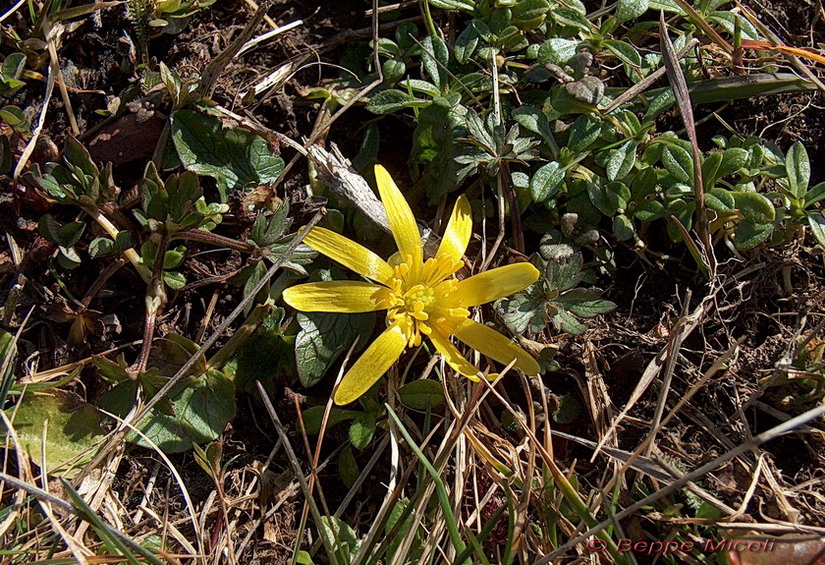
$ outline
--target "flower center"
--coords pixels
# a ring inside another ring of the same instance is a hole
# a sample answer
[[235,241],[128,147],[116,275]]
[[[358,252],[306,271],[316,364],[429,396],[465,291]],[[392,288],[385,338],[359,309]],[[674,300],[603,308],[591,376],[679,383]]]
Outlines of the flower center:
[[445,279],[463,266],[461,262],[453,263],[448,260],[431,258],[415,269],[408,256],[405,261],[395,265],[395,275],[388,283],[387,304],[387,325],[396,324],[404,333],[410,347],[421,345],[422,335],[428,336],[435,330],[444,335],[450,335],[458,324],[469,316],[469,311],[460,307],[454,295],[458,282],[455,278]]

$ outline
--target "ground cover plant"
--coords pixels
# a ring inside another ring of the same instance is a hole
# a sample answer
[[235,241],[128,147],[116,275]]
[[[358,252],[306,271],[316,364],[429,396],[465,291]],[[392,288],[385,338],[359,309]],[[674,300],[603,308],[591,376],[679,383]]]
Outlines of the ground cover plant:
[[81,2],[20,0],[0,12],[0,216],[5,246],[0,254],[0,412],[4,459],[0,477],[0,556],[7,563],[611,563],[819,563],[825,553],[825,494],[822,489],[825,201],[821,116],[824,14],[817,2],[696,0],[435,0],[323,3],[283,0]]

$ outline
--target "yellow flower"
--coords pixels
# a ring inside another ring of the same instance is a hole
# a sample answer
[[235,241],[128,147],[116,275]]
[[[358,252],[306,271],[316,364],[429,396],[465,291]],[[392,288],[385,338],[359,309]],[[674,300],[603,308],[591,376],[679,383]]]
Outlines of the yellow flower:
[[334,395],[335,404],[349,404],[362,395],[395,363],[406,348],[420,346],[423,336],[427,336],[452,368],[472,380],[478,380],[481,375],[476,367],[464,358],[450,341],[452,335],[472,348],[500,363],[508,364],[515,360],[514,367],[530,375],[537,375],[541,369],[534,358],[500,333],[469,318],[468,308],[496,300],[522,290],[537,280],[540,274],[533,265],[525,262],[499,267],[459,281],[452,276],[464,265],[462,259],[472,233],[472,220],[469,202],[463,195],[458,198],[441,243],[434,257],[425,260],[420,235],[411,209],[387,171],[378,164],[374,169],[379,191],[399,253],[387,262],[363,246],[329,230],[316,227],[303,240],[309,246],[374,282],[334,281],[302,284],[286,289],[283,294],[285,302],[300,311],[354,313],[387,310],[387,328],[364,352],[344,376]]

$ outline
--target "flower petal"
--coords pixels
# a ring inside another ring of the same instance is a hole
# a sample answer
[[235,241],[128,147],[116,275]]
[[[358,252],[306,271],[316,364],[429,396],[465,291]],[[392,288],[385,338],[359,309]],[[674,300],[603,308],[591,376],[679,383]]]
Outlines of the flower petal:
[[454,262],[461,261],[464,254],[472,234],[472,215],[470,203],[464,195],[461,195],[456,202],[443,237],[436,254],[437,259],[443,257]]
[[400,328],[396,325],[392,325],[379,336],[364,352],[360,358],[356,361],[345,375],[334,393],[334,402],[338,405],[350,404],[362,395],[397,361],[407,344],[407,340]]
[[537,281],[540,275],[538,270],[531,263],[521,262],[493,269],[480,273],[459,282],[455,294],[456,298],[460,301],[462,307],[468,307],[486,303],[505,297],[522,290]]
[[394,276],[394,269],[376,254],[359,244],[339,234],[324,228],[315,227],[305,237],[304,242],[315,250],[340,263],[358,273],[377,282],[386,283]]
[[450,343],[449,338],[435,330],[429,337],[435,346],[438,352],[444,356],[446,362],[456,371],[466,377],[476,382],[480,380],[480,371],[471,363]]
[[385,299],[388,288],[367,282],[345,281],[326,281],[297,285],[283,290],[283,297],[286,303],[298,310],[306,312],[327,312],[360,313],[384,309],[387,307]]
[[380,196],[386,211],[392,232],[402,257],[411,256],[413,265],[417,266],[423,263],[423,252],[420,234],[412,210],[390,175],[382,165],[375,165],[375,175]]
[[514,367],[531,376],[538,375],[541,367],[533,357],[502,334],[482,324],[468,319],[458,326],[453,333],[457,338],[472,348],[500,363],[507,364],[516,359]]

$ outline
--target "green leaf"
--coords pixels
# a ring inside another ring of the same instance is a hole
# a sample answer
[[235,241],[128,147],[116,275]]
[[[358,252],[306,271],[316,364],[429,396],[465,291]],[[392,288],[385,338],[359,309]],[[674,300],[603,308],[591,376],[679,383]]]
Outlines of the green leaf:
[[406,70],[406,65],[403,60],[391,58],[384,61],[382,68],[384,83],[385,86],[391,86],[395,84],[404,77]]
[[[288,260],[283,263],[283,268],[287,269],[302,275],[306,275],[307,273],[303,266],[311,263],[317,256],[317,252],[305,244],[301,243],[296,249]],[[276,243],[268,246],[269,250],[268,260],[273,261],[277,260],[285,251],[292,241],[294,234],[281,239]]]
[[617,4],[615,14],[617,19],[621,22],[623,22],[637,18],[646,12],[649,7],[649,0],[619,0]]
[[819,183],[813,187],[806,193],[805,200],[805,206],[809,207],[825,199],[825,182],[821,182],[823,183]]
[[601,132],[602,124],[601,119],[592,114],[584,114],[578,117],[571,127],[567,145],[569,150],[575,153],[581,152],[588,148],[599,136]]
[[[175,453],[190,450],[193,443],[208,443],[218,438],[224,430],[227,424],[236,415],[235,387],[232,381],[219,371],[209,370],[207,373],[185,383],[170,397],[173,413],[167,414],[155,409],[144,419],[138,427],[146,436],[166,453]],[[126,439],[144,447],[150,447],[138,434],[132,434]]]
[[242,129],[234,129],[224,130],[217,119],[190,110],[179,110],[172,115],[171,134],[178,155],[186,169],[200,175],[212,176],[216,180],[221,197],[221,202],[225,202],[232,191],[262,184],[271,184],[279,177],[284,167],[284,161],[272,152],[264,138]]
[[688,151],[678,146],[666,145],[662,152],[662,162],[664,167],[677,181],[688,184],[692,184],[693,180],[693,159]]
[[568,62],[576,53],[576,49],[579,44],[578,41],[560,38],[551,38],[544,42],[540,47],[538,51],[538,63],[543,64],[551,63],[557,65],[562,65]]
[[707,191],[713,188],[720,177],[719,170],[723,160],[723,154],[718,152],[716,153],[712,153],[704,158],[702,164],[702,173],[703,185]]
[[680,14],[685,14],[681,7],[677,4],[676,0],[649,0],[649,5],[650,9],[657,10],[663,10],[668,12],[672,12]]
[[315,565],[310,555],[306,550],[300,550],[296,553],[295,562],[301,565]]
[[333,516],[325,516],[321,518],[322,526],[319,530],[319,534],[325,537],[329,546],[333,548],[334,553],[343,553],[349,563],[353,557],[357,554],[360,544],[356,535],[350,526],[341,520]]
[[397,393],[402,404],[414,410],[426,411],[433,408],[440,406],[444,403],[444,397],[443,390],[440,384],[436,381],[425,379],[419,379],[410,382],[398,389]]
[[761,194],[753,192],[731,192],[737,208],[745,219],[756,224],[767,224],[771,223],[775,220],[776,212],[774,207],[770,200]]
[[438,98],[441,94],[439,88],[430,82],[423,80],[407,78],[401,84],[405,89],[424,94],[433,98]]
[[630,140],[616,149],[611,151],[607,164],[606,169],[608,180],[613,181],[622,179],[631,171],[636,162],[636,156],[637,142],[634,140]]
[[186,280],[184,275],[180,272],[168,271],[164,271],[163,276],[164,282],[173,290],[180,290],[184,288],[186,284]]
[[552,417],[555,422],[561,424],[570,424],[581,418],[585,415],[585,411],[581,403],[578,398],[570,394],[561,394],[558,399],[558,408],[553,411]]
[[526,105],[514,109],[512,112],[513,119],[520,125],[526,129],[541,136],[542,139],[553,151],[558,152],[558,146],[549,124],[547,117],[538,106]]
[[466,123],[468,111],[464,106],[458,105],[449,107],[439,104],[433,104],[419,111],[416,128],[413,134],[413,148],[411,152],[411,160],[424,164],[424,170],[419,182],[425,187],[431,203],[438,202],[443,195],[455,189],[468,173],[463,172],[463,165],[455,161],[457,157],[466,153],[466,146],[461,142],[467,135]]
[[93,258],[98,258],[107,255],[113,254],[116,250],[114,241],[106,237],[98,237],[89,244],[89,255]]
[[766,240],[771,235],[774,225],[771,223],[762,224],[746,220],[739,223],[735,231],[734,238],[737,249],[746,250],[751,249]]
[[[69,135],[66,139],[65,146],[65,159],[67,163],[78,168],[81,173],[93,179],[97,177],[100,171],[85,146],[73,136]],[[88,194],[95,200],[97,195]]]
[[181,265],[185,258],[185,248],[176,248],[178,249],[169,250],[164,254],[163,265],[163,269],[172,269],[177,267]]
[[342,450],[338,459],[338,472],[344,485],[349,488],[355,483],[360,473],[351,445],[346,445]]
[[445,42],[440,37],[429,35],[421,43],[422,48],[421,59],[424,70],[434,84],[440,91],[447,82],[448,77],[446,69],[449,63],[449,50]]
[[[45,226],[49,231],[50,236],[56,236],[55,242],[62,248],[72,248],[79,240],[85,230],[86,224],[81,221],[75,221],[58,228],[56,235],[53,228],[58,225],[49,215],[45,215],[52,221],[47,221]],[[79,258],[74,250],[72,250],[66,254],[69,254],[79,262]]]
[[356,338],[360,338],[358,348],[363,350],[372,332],[376,318],[374,313],[356,314],[307,313],[299,313],[297,319],[301,329],[296,337],[295,352],[299,378],[303,386],[308,387],[314,386],[323,376],[338,356],[350,347]]
[[14,90],[25,84],[25,83],[19,80],[25,68],[26,59],[26,55],[22,53],[17,52],[7,55],[0,67],[0,82],[6,85],[0,84],[0,92],[5,96],[10,96]]
[[[307,435],[318,435],[320,432],[323,416],[325,412],[325,406],[314,406],[305,410],[302,415],[305,428]],[[329,415],[327,421],[326,429],[329,429],[342,422],[354,419],[363,413],[359,411],[347,410],[336,407],[332,407]]]
[[458,63],[465,64],[470,60],[477,47],[480,37],[476,24],[477,20],[472,20],[456,39],[454,49],[454,54]]
[[67,248],[59,245],[59,250],[60,252],[57,257],[58,264],[65,269],[70,270],[75,268],[81,264],[81,258],[74,248]]
[[237,390],[250,391],[256,390],[256,382],[260,382],[268,390],[275,386],[275,382],[284,382],[280,378],[286,375],[293,379],[295,370],[294,353],[294,336],[284,336],[281,330],[281,324],[285,313],[282,308],[275,308],[262,322],[252,335],[240,345],[235,354],[235,369],[234,380]]
[[[17,351],[16,339],[12,334],[4,330],[0,329],[0,406],[4,406],[10,390],[15,380],[14,375],[15,363]],[[30,387],[28,392],[32,392]],[[25,386],[31,387],[30,384]]]
[[274,211],[272,215],[267,219],[264,213],[259,214],[251,231],[250,238],[254,243],[260,247],[267,247],[279,241],[284,235],[291,225],[292,221],[288,216],[289,212],[289,202],[283,201]]
[[587,330],[587,326],[583,324],[570,313],[564,310],[560,310],[552,319],[554,326],[561,331],[576,335],[582,334]]
[[353,446],[359,450],[365,449],[371,441],[374,435],[376,427],[376,421],[375,417],[372,413],[366,412],[358,415],[353,421],[349,429],[349,436]]
[[38,223],[39,231],[44,238],[51,243],[60,244],[60,226],[51,214],[44,214],[40,219]]
[[[74,394],[57,389],[53,389],[47,394],[26,394],[16,407],[9,408],[6,412],[9,418],[14,418],[13,424],[22,448],[36,465],[41,465],[41,445],[43,438],[44,426],[47,425],[45,440],[46,466],[50,475],[72,478],[85,465],[90,461],[103,440],[105,435],[100,427],[100,415],[93,406],[84,402]],[[1,435],[7,442],[6,433]]]
[[501,316],[506,326],[512,333],[520,335],[526,332],[531,335],[535,335],[544,329],[546,322],[544,307],[545,303],[538,284],[531,286],[524,292],[500,300],[495,303],[495,307]]
[[642,67],[642,59],[637,49],[629,43],[617,40],[605,40],[604,45],[622,62],[633,67]]
[[587,182],[586,185],[588,196],[592,204],[604,215],[610,217],[614,215],[618,210],[618,203],[615,198],[610,198],[609,192],[604,185],[591,182]]
[[537,20],[540,22],[550,9],[551,6],[549,0],[521,0],[512,7],[512,17],[511,22],[515,25],[521,27],[529,23],[533,23]]
[[635,233],[635,229],[631,220],[625,214],[619,214],[612,219],[612,226],[614,235],[621,241],[626,241],[631,239]]
[[601,298],[601,291],[593,288],[587,289],[576,288],[568,291],[559,296],[556,300],[557,303],[578,316],[585,318],[589,318],[612,311],[616,308],[616,304],[610,301]]
[[28,135],[30,128],[30,124],[24,112],[19,107],[11,105],[8,105],[0,108],[0,120],[4,121],[19,134]]
[[644,200],[638,204],[634,213],[634,217],[642,221],[650,222],[659,219],[664,216],[665,209],[663,204],[659,200],[654,199],[650,200]]
[[[717,179],[723,178],[734,173],[747,166],[750,158],[750,154],[748,150],[738,147],[732,147],[724,151],[722,161],[717,172]],[[705,187],[711,188],[710,184]]]
[[709,209],[721,214],[731,214],[736,208],[735,200],[731,192],[725,189],[716,187],[705,193],[705,203],[708,208]]
[[458,10],[472,12],[475,10],[475,4],[470,0],[427,0],[431,5],[437,8],[448,10]]
[[544,202],[553,196],[558,192],[564,181],[565,173],[561,168],[559,163],[554,161],[539,168],[530,180],[530,192],[535,202],[539,203]]
[[568,26],[574,28],[578,31],[588,33],[594,28],[582,12],[569,9],[558,8],[553,11],[553,16],[557,23],[562,26]]
[[811,171],[809,158],[806,149],[800,142],[795,142],[789,149],[785,161],[785,166],[787,174],[788,188],[792,195],[801,200],[807,192]]
[[406,92],[395,89],[387,89],[379,92],[372,96],[366,106],[366,109],[371,112],[380,115],[392,113],[408,107],[408,103],[412,102],[417,100]]
[[580,282],[582,278],[581,269],[583,262],[583,256],[579,253],[575,253],[571,256],[564,259],[556,259],[548,261],[545,272],[545,277],[551,289],[561,292],[572,288]]
[[[403,540],[405,539],[414,523],[415,511],[408,513],[402,524],[401,524],[393,537],[387,539],[391,539],[387,552],[387,556],[394,556]],[[396,527],[410,504],[409,498],[401,498],[394,505],[390,513],[384,528],[385,536],[389,536]],[[423,545],[420,540],[420,536],[417,532],[415,535],[416,541],[412,544],[411,553],[404,557],[415,559],[417,553],[415,548]]]
[[825,216],[824,218],[820,212],[808,212],[807,217],[811,232],[821,247],[825,248]]

